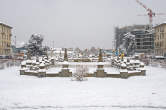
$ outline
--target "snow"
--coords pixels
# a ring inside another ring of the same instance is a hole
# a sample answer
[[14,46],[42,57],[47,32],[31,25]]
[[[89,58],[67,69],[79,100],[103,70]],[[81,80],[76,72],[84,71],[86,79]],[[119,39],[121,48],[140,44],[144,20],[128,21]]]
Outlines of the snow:
[[[91,66],[104,65],[111,65],[111,62],[87,62],[81,63],[83,62],[67,62],[67,64],[72,65],[86,65]],[[63,62],[56,62],[57,66],[58,64],[61,65],[65,63]]]
[[96,73],[97,68],[95,67],[90,67],[89,66],[88,73],[93,74],[94,74],[95,71]]
[[27,60],[26,63],[32,63],[32,61],[31,60]]
[[140,61],[139,60],[135,60],[134,64],[135,63],[138,63],[139,65]]
[[142,66],[144,66],[144,63],[142,62],[139,64]]
[[[20,70],[25,70],[27,72],[34,73],[38,73],[38,71],[30,70],[26,68]],[[42,71],[43,70],[39,71],[42,72]]]
[[131,62],[132,64],[136,62],[134,60],[130,60],[130,64]]
[[46,65],[43,63],[42,63],[38,66],[42,66],[42,67]]
[[161,26],[159,25],[166,24],[166,21],[165,21],[163,22],[162,22],[158,24],[157,24],[153,27]]
[[166,57],[163,56],[155,56],[156,59],[160,59],[161,58],[162,59]]
[[126,69],[120,69],[120,74],[121,72],[124,73],[125,72],[126,73],[129,71]]
[[[94,74],[94,71],[95,73],[97,68],[95,67],[88,67],[88,70],[87,70],[89,74]],[[69,67],[68,69],[73,73],[76,73],[76,68]],[[61,68],[60,67],[60,69],[61,69]]]
[[105,66],[104,71],[108,73],[106,74],[120,74],[120,73],[119,69],[115,68],[106,67]]
[[39,69],[38,72],[46,72],[46,69]]
[[106,63],[102,62],[98,62],[97,65],[104,65]]
[[126,67],[126,65],[127,64],[123,63],[122,62],[121,67]]
[[26,61],[22,61],[24,62],[21,62],[21,65],[26,65]]
[[39,78],[32,76],[19,76],[19,67],[13,67],[6,69],[0,71],[0,110],[31,110],[35,109],[42,110],[162,110],[166,109],[166,79],[165,81],[166,75],[166,69],[161,68],[157,67],[152,67],[144,67],[147,69],[146,76],[130,77],[129,79],[107,78],[88,78],[88,80],[83,82],[71,81],[71,78],[54,78],[56,77]]
[[36,61],[36,65],[39,65],[41,63],[37,62]]
[[32,60],[32,64],[36,64],[36,61],[34,60]]
[[62,62],[63,65],[69,65],[69,62],[67,61]]
[[[129,75],[131,73],[138,73],[142,71],[136,70],[134,71],[128,71]],[[141,69],[139,70],[143,70],[145,69]]]
[[51,74],[56,74],[57,73],[58,74],[61,70],[61,68],[59,67],[55,67],[57,68],[52,68],[48,69],[46,73]]

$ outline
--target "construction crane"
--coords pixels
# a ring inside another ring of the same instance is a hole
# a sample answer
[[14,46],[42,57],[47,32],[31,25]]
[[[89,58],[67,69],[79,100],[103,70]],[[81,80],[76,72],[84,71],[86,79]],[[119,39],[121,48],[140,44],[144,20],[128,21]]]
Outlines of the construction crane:
[[153,25],[153,17],[155,17],[157,15],[166,15],[166,14],[162,13],[156,13],[151,10],[153,9],[147,8],[147,6],[143,4],[143,3],[138,0],[135,1],[142,6],[144,8],[145,8],[148,13],[147,14],[147,15],[138,15],[141,16],[147,16],[148,15],[149,19],[149,25],[151,29]]

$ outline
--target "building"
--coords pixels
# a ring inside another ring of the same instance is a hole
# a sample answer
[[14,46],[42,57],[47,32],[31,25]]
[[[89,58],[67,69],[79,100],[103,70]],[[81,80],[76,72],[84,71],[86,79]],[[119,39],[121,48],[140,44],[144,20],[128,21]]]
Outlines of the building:
[[134,48],[135,53],[143,53],[151,55],[154,53],[154,31],[152,30],[153,31],[143,30],[135,30],[130,33],[134,35],[135,35],[135,50]]
[[130,55],[132,55],[136,53],[143,53],[149,55],[153,55],[154,51],[154,32],[152,29],[151,31],[147,30],[137,29],[138,30],[134,30],[125,34],[124,35],[123,42],[120,46],[119,48],[125,52],[125,54]]
[[154,42],[155,46],[155,55],[158,56],[165,56],[166,58],[166,23],[161,23],[163,24],[160,24],[156,26],[155,27],[155,38]]
[[120,27],[122,28],[116,27],[115,30],[115,46],[117,50],[123,42],[124,34],[125,34],[132,31],[136,29],[147,29],[148,27],[148,25],[132,25],[134,26],[130,26]]
[[13,28],[3,23],[0,23],[0,55],[3,56],[1,55],[10,56],[11,54],[11,35],[12,37],[11,30]]
[[128,26],[121,28],[116,28],[115,35],[116,45],[116,49],[120,49],[124,51],[123,52],[128,55],[132,55],[136,53],[144,53],[150,55],[152,55],[154,52],[154,30],[149,30],[148,25],[136,25],[132,26]]

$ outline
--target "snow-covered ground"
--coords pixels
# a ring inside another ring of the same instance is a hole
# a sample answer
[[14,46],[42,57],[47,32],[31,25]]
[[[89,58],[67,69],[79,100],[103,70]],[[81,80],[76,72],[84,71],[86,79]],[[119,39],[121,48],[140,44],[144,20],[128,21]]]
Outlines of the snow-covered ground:
[[162,110],[166,109],[166,69],[154,67],[146,67],[147,71],[147,76],[143,76],[131,77],[128,79],[104,78],[88,78],[88,81],[79,82],[75,81],[71,81],[71,78],[39,78],[31,76],[20,76],[19,74],[18,67],[12,67],[4,70],[0,70],[0,110],[30,110],[34,109],[43,110]]

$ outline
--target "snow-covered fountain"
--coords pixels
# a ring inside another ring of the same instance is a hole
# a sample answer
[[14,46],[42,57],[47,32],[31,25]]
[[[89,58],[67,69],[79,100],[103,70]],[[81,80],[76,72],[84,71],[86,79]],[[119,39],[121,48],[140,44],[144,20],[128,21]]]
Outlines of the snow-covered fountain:
[[[114,57],[111,58],[111,62],[103,62],[102,53],[101,48],[99,52],[98,62],[74,62],[69,62],[68,59],[67,53],[67,49],[65,49],[64,60],[63,62],[55,62],[54,58],[53,57],[43,56],[39,58],[40,57],[36,57],[32,59],[30,58],[27,60],[22,62],[21,64],[20,75],[31,75],[41,77],[72,77],[77,71],[76,72],[76,67],[79,65],[83,65],[88,67],[88,71],[85,72],[87,73],[82,76],[86,77],[101,77],[120,78],[125,78],[125,79],[132,76],[144,76],[146,75],[146,71],[144,67],[144,63],[140,62],[141,61],[136,58]],[[108,63],[110,66],[105,67],[106,63]],[[113,72],[109,70],[113,70],[113,69],[117,71],[115,73],[115,71]],[[93,65],[93,72],[91,71],[92,67]]]

